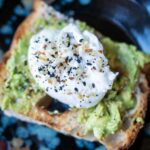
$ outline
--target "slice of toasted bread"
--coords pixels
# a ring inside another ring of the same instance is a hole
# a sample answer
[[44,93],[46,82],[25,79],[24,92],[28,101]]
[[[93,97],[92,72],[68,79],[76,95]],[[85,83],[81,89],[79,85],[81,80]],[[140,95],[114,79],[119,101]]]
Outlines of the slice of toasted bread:
[[[133,121],[133,118],[144,118],[147,107],[148,99],[148,95],[150,90],[148,84],[148,82],[145,75],[149,73],[150,71],[150,63],[141,73],[137,88],[136,89],[136,96],[137,104],[134,110],[130,111],[127,115],[124,120],[124,122],[120,130],[116,133],[108,136],[102,140],[100,140],[96,139],[92,132],[91,133],[85,136],[83,132],[83,130],[84,126],[77,121],[78,115],[79,115],[79,111],[74,109],[66,111],[62,113],[56,114],[58,113],[51,114],[45,109],[41,106],[46,106],[50,101],[51,100],[44,101],[46,100],[39,100],[38,104],[32,108],[29,112],[25,114],[22,112],[16,113],[11,110],[6,110],[4,111],[7,115],[16,117],[26,121],[33,122],[45,125],[58,131],[78,138],[86,139],[90,141],[98,141],[103,144],[104,144],[107,149],[112,150],[127,149],[134,141],[140,129],[143,125],[142,123],[137,121]],[[31,14],[19,27],[16,32],[11,46],[10,49],[5,55],[2,62],[0,64],[0,88],[2,88],[5,81],[6,73],[7,75],[6,65],[7,61],[11,56],[13,50],[14,50],[18,43],[19,39],[24,36],[25,33],[31,28],[35,21],[38,17],[40,15],[43,3],[39,0],[35,0],[33,12]],[[0,97],[1,99],[1,94]]]

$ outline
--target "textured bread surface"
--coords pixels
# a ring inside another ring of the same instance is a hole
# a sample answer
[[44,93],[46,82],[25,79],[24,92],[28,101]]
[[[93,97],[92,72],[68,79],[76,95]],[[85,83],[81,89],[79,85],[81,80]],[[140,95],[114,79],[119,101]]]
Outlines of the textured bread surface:
[[[7,115],[12,116],[14,116],[20,119],[45,125],[58,131],[65,134],[84,139],[91,141],[98,141],[103,144],[104,144],[107,149],[112,150],[116,150],[127,149],[131,146],[135,139],[139,131],[143,125],[141,122],[135,122],[134,123],[133,118],[139,118],[139,117],[144,119],[145,115],[147,109],[148,97],[150,90],[148,84],[148,78],[150,78],[150,64],[147,64],[143,70],[142,69],[141,73],[136,91],[137,95],[136,96],[137,104],[135,108],[131,113],[130,111],[126,117],[125,116],[124,122],[120,130],[116,133],[112,135],[108,136],[104,139],[102,140],[96,139],[92,133],[89,134],[85,136],[83,133],[83,125],[78,123],[77,119],[79,114],[79,111],[74,109],[68,110],[62,113],[58,113],[50,114],[45,108],[40,106],[44,106],[48,105],[46,101],[41,102],[41,104],[34,107],[26,114],[22,112],[16,113],[11,110],[6,110],[4,111]],[[5,82],[5,78],[7,73],[6,66],[7,61],[11,56],[12,52],[15,48],[17,46],[18,42],[32,26],[37,18],[38,18],[41,8],[43,2],[39,0],[35,0],[34,5],[33,11],[32,12],[24,21],[18,28],[15,34],[11,45],[9,50],[5,55],[1,63],[0,64],[0,88],[3,88],[2,87]],[[50,96],[47,101],[51,101]]]

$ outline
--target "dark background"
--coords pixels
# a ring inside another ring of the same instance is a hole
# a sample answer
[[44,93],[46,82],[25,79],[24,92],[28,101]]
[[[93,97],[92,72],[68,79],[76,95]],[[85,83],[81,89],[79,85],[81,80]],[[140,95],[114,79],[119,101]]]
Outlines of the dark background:
[[[93,26],[98,30],[105,35],[110,37],[114,40],[125,42],[130,44],[134,44],[140,49],[145,52],[150,53],[150,38],[149,33],[150,27],[149,23],[150,19],[150,0],[92,0],[94,1],[86,0],[58,0],[52,4],[56,9],[64,13],[69,16],[74,16],[74,17],[85,21],[89,24]],[[79,149],[98,150],[104,150],[104,147],[96,143],[87,142],[82,140],[78,140],[67,136],[65,136],[45,127],[29,123],[26,123],[16,119],[7,117],[1,111],[0,116],[0,150],[4,150],[7,149],[8,145],[13,149],[24,150],[35,149],[44,150],[54,149],[65,150],[75,150]],[[8,50],[11,43],[12,38],[17,27],[30,12],[32,8],[32,0],[0,0],[0,57]],[[134,145],[130,148],[133,150],[150,150],[150,112],[148,109],[146,120],[146,124],[139,134]]]

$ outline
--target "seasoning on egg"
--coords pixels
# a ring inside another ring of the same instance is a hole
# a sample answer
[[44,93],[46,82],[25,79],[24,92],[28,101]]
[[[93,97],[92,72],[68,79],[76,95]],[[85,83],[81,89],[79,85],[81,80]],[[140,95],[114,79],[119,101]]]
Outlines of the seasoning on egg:
[[39,86],[45,90],[49,95],[64,103],[78,108],[83,107],[87,108],[96,105],[104,96],[109,89],[111,89],[114,80],[117,74],[113,73],[109,68],[107,61],[103,53],[103,48],[101,44],[95,35],[87,31],[81,32],[78,27],[74,24],[70,24],[61,30],[49,29],[45,29],[36,35],[31,39],[29,50],[28,58],[28,62],[31,72]]

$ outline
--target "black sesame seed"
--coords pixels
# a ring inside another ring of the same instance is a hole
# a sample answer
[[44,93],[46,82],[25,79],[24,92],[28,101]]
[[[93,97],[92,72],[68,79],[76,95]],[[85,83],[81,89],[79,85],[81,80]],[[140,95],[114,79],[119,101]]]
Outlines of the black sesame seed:
[[38,71],[42,71],[43,69],[44,68],[40,67],[39,66]]
[[55,88],[55,92],[58,92],[57,88],[56,90]]
[[52,66],[53,69],[57,68],[55,67],[57,66]]
[[91,63],[87,63],[87,65],[93,65]]
[[82,61],[81,57],[78,57],[77,60],[78,63],[81,63],[81,59]]
[[72,68],[71,66],[70,68],[67,73],[68,73],[68,76],[71,72]]
[[38,59],[39,59],[39,56],[37,55],[34,56]]
[[51,56],[54,58],[55,58],[55,55],[52,54]]
[[79,42],[83,42],[83,39],[80,39]]
[[48,71],[47,74],[51,77],[55,77],[55,74],[54,73],[50,73],[50,71]]
[[63,86],[61,86],[60,85],[59,90],[62,90],[63,88]]
[[45,39],[46,43],[48,40],[46,37]]
[[75,91],[78,92],[78,88],[74,88]]
[[68,32],[66,36],[68,37],[66,38],[70,38],[70,36]]
[[95,88],[95,84],[93,83],[92,82],[92,87]]
[[49,76],[51,74],[49,70],[47,73]]
[[55,77],[55,74],[53,73],[49,75],[51,76],[49,77]]
[[35,43],[38,43],[39,41],[40,40],[36,40]]
[[84,86],[86,86],[86,82],[84,81],[82,82]]
[[76,57],[80,56],[79,55],[75,53],[73,55]]
[[67,47],[70,47],[71,43],[70,45],[70,41],[69,40]]

